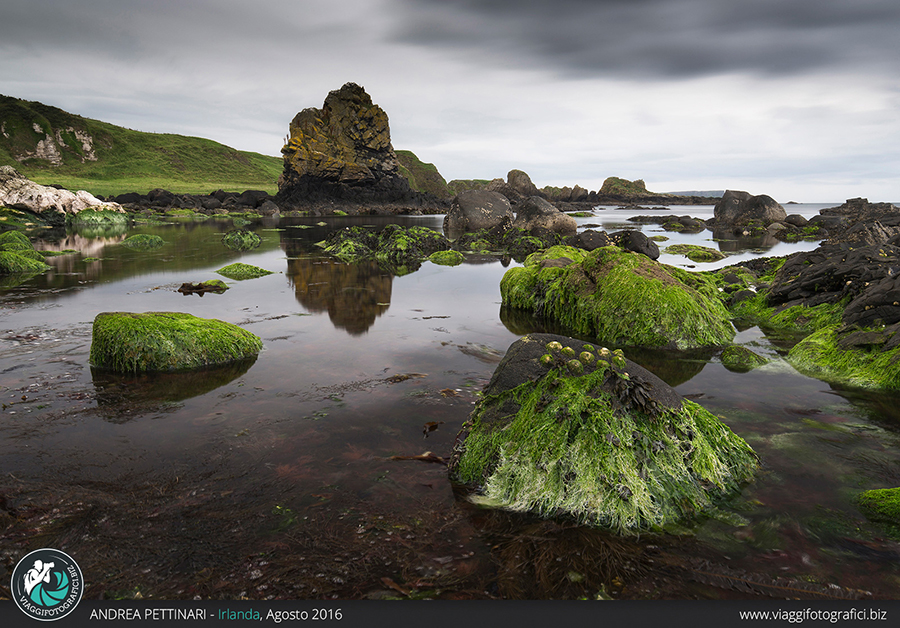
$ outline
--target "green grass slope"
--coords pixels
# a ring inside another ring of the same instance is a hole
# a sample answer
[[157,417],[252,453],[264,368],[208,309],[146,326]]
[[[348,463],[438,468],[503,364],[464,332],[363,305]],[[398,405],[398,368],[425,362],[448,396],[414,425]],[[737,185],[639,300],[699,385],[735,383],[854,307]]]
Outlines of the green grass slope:
[[71,114],[55,107],[0,95],[0,165],[11,165],[31,179],[42,184],[59,184],[69,189],[84,189],[92,193],[106,195],[128,192],[146,192],[155,188],[164,188],[177,193],[207,193],[219,188],[228,190],[261,189],[273,194],[277,191],[277,181],[283,166],[282,158],[237,150],[207,139],[177,135],[140,132]]
[[395,150],[400,166],[400,173],[407,178],[412,189],[421,192],[429,193],[440,198],[449,198],[453,196],[444,178],[438,171],[434,164],[422,162],[413,152],[406,150]]

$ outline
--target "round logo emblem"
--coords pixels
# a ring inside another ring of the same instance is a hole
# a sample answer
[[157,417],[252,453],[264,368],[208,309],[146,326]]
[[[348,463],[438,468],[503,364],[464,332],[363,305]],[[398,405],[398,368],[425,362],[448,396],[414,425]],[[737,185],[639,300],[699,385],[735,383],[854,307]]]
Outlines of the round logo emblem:
[[14,568],[11,583],[12,596],[16,604],[24,613],[37,620],[46,621],[56,620],[66,616],[77,606],[82,596],[84,587],[82,572],[74,560],[65,553],[55,549],[45,548],[28,553]]

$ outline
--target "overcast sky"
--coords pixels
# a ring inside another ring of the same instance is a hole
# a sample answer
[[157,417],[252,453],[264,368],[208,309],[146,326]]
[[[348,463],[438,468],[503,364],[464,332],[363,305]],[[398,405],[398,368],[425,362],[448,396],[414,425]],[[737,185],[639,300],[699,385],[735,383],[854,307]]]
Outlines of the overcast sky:
[[538,186],[579,184],[595,191],[606,177],[643,178],[652,191],[732,188],[773,195],[778,201],[830,202],[863,195],[874,201],[900,202],[900,2],[893,0],[285,0],[4,0],[0,18],[0,92],[135,129],[206,137],[240,149],[278,156],[292,116],[305,107],[321,107],[327,93],[349,81],[358,82],[389,115],[394,148],[413,150],[422,160],[434,163],[446,179],[504,177],[512,167],[527,171]]

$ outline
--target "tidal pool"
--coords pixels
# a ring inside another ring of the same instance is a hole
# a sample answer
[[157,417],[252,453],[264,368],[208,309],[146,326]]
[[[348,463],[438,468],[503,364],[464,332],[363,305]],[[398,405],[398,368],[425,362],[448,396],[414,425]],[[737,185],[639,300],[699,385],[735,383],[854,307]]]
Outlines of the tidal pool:
[[[862,490],[900,485],[900,439],[896,399],[840,390],[797,373],[780,358],[785,349],[754,327],[741,331],[736,340],[773,360],[752,373],[730,373],[715,357],[639,351],[625,353],[710,410],[750,443],[763,459],[758,479],[712,517],[670,534],[621,539],[575,524],[477,508],[449,484],[444,465],[410,458],[431,452],[429,459],[448,456],[458,431],[507,347],[525,332],[554,331],[522,313],[501,311],[499,282],[513,260],[474,255],[455,268],[425,262],[416,272],[396,277],[372,263],[349,265],[328,257],[315,246],[330,230],[355,223],[378,229],[391,221],[441,229],[441,216],[402,218],[269,219],[246,226],[261,238],[260,247],[240,254],[222,245],[222,235],[234,227],[230,218],[136,226],[126,234],[68,233],[37,240],[37,247],[79,252],[49,259],[54,270],[0,291],[0,578],[30,549],[52,545],[72,555],[84,571],[88,596],[114,598],[583,598],[861,597],[898,598],[900,546],[884,528],[867,522],[853,503]],[[264,351],[254,360],[206,372],[127,377],[92,370],[88,364],[92,319],[102,311],[178,311],[237,324],[263,338]],[[816,243],[715,242],[711,233],[665,233],[657,225],[642,225],[645,232],[670,236],[670,242],[709,245],[730,255],[715,265],[694,264],[685,258],[664,255],[661,261],[699,269],[816,247]],[[237,260],[274,272],[257,280],[231,281],[223,294],[183,295],[175,291],[183,283],[222,278],[214,271]],[[606,207],[577,222],[613,231],[628,225],[628,212]],[[118,244],[131,233],[159,234],[167,243],[149,252],[134,251]],[[712,209],[683,207],[669,213],[700,215]],[[789,209],[812,216],[820,205]]]

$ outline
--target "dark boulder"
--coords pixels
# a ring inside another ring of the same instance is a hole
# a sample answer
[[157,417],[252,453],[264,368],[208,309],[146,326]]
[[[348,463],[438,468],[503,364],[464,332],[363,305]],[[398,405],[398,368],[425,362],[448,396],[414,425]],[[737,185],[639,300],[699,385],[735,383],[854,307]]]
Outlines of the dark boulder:
[[617,245],[624,249],[645,255],[653,260],[657,260],[660,256],[660,252],[657,244],[641,232],[634,230],[626,230],[611,234],[610,237]]
[[560,211],[545,199],[538,196],[531,196],[516,206],[516,216],[512,227],[531,231],[536,228],[541,228],[567,235],[574,234],[577,229],[577,223],[573,218]]
[[277,204],[272,201],[267,199],[262,202],[257,208],[258,213],[263,216],[280,216],[280,210]]
[[238,204],[250,207],[255,209],[256,208],[265,201],[269,199],[269,195],[267,192],[259,190],[246,190],[237,199]]
[[728,190],[716,204],[714,210],[714,221],[717,226],[732,225],[745,225],[753,221],[760,222],[765,225],[784,220],[787,215],[783,207],[768,195],[759,195],[755,196],[743,191]]
[[786,217],[783,222],[788,225],[802,228],[807,225],[808,221],[805,217],[799,214],[791,214]]
[[603,231],[596,231],[592,229],[588,229],[564,240],[566,245],[591,251],[597,248],[613,245],[614,243],[608,234]]
[[511,224],[514,216],[508,199],[497,192],[482,190],[466,190],[453,199],[450,210],[444,218],[443,225],[444,233],[454,239],[463,233],[477,231],[481,229],[491,229],[506,223]]

